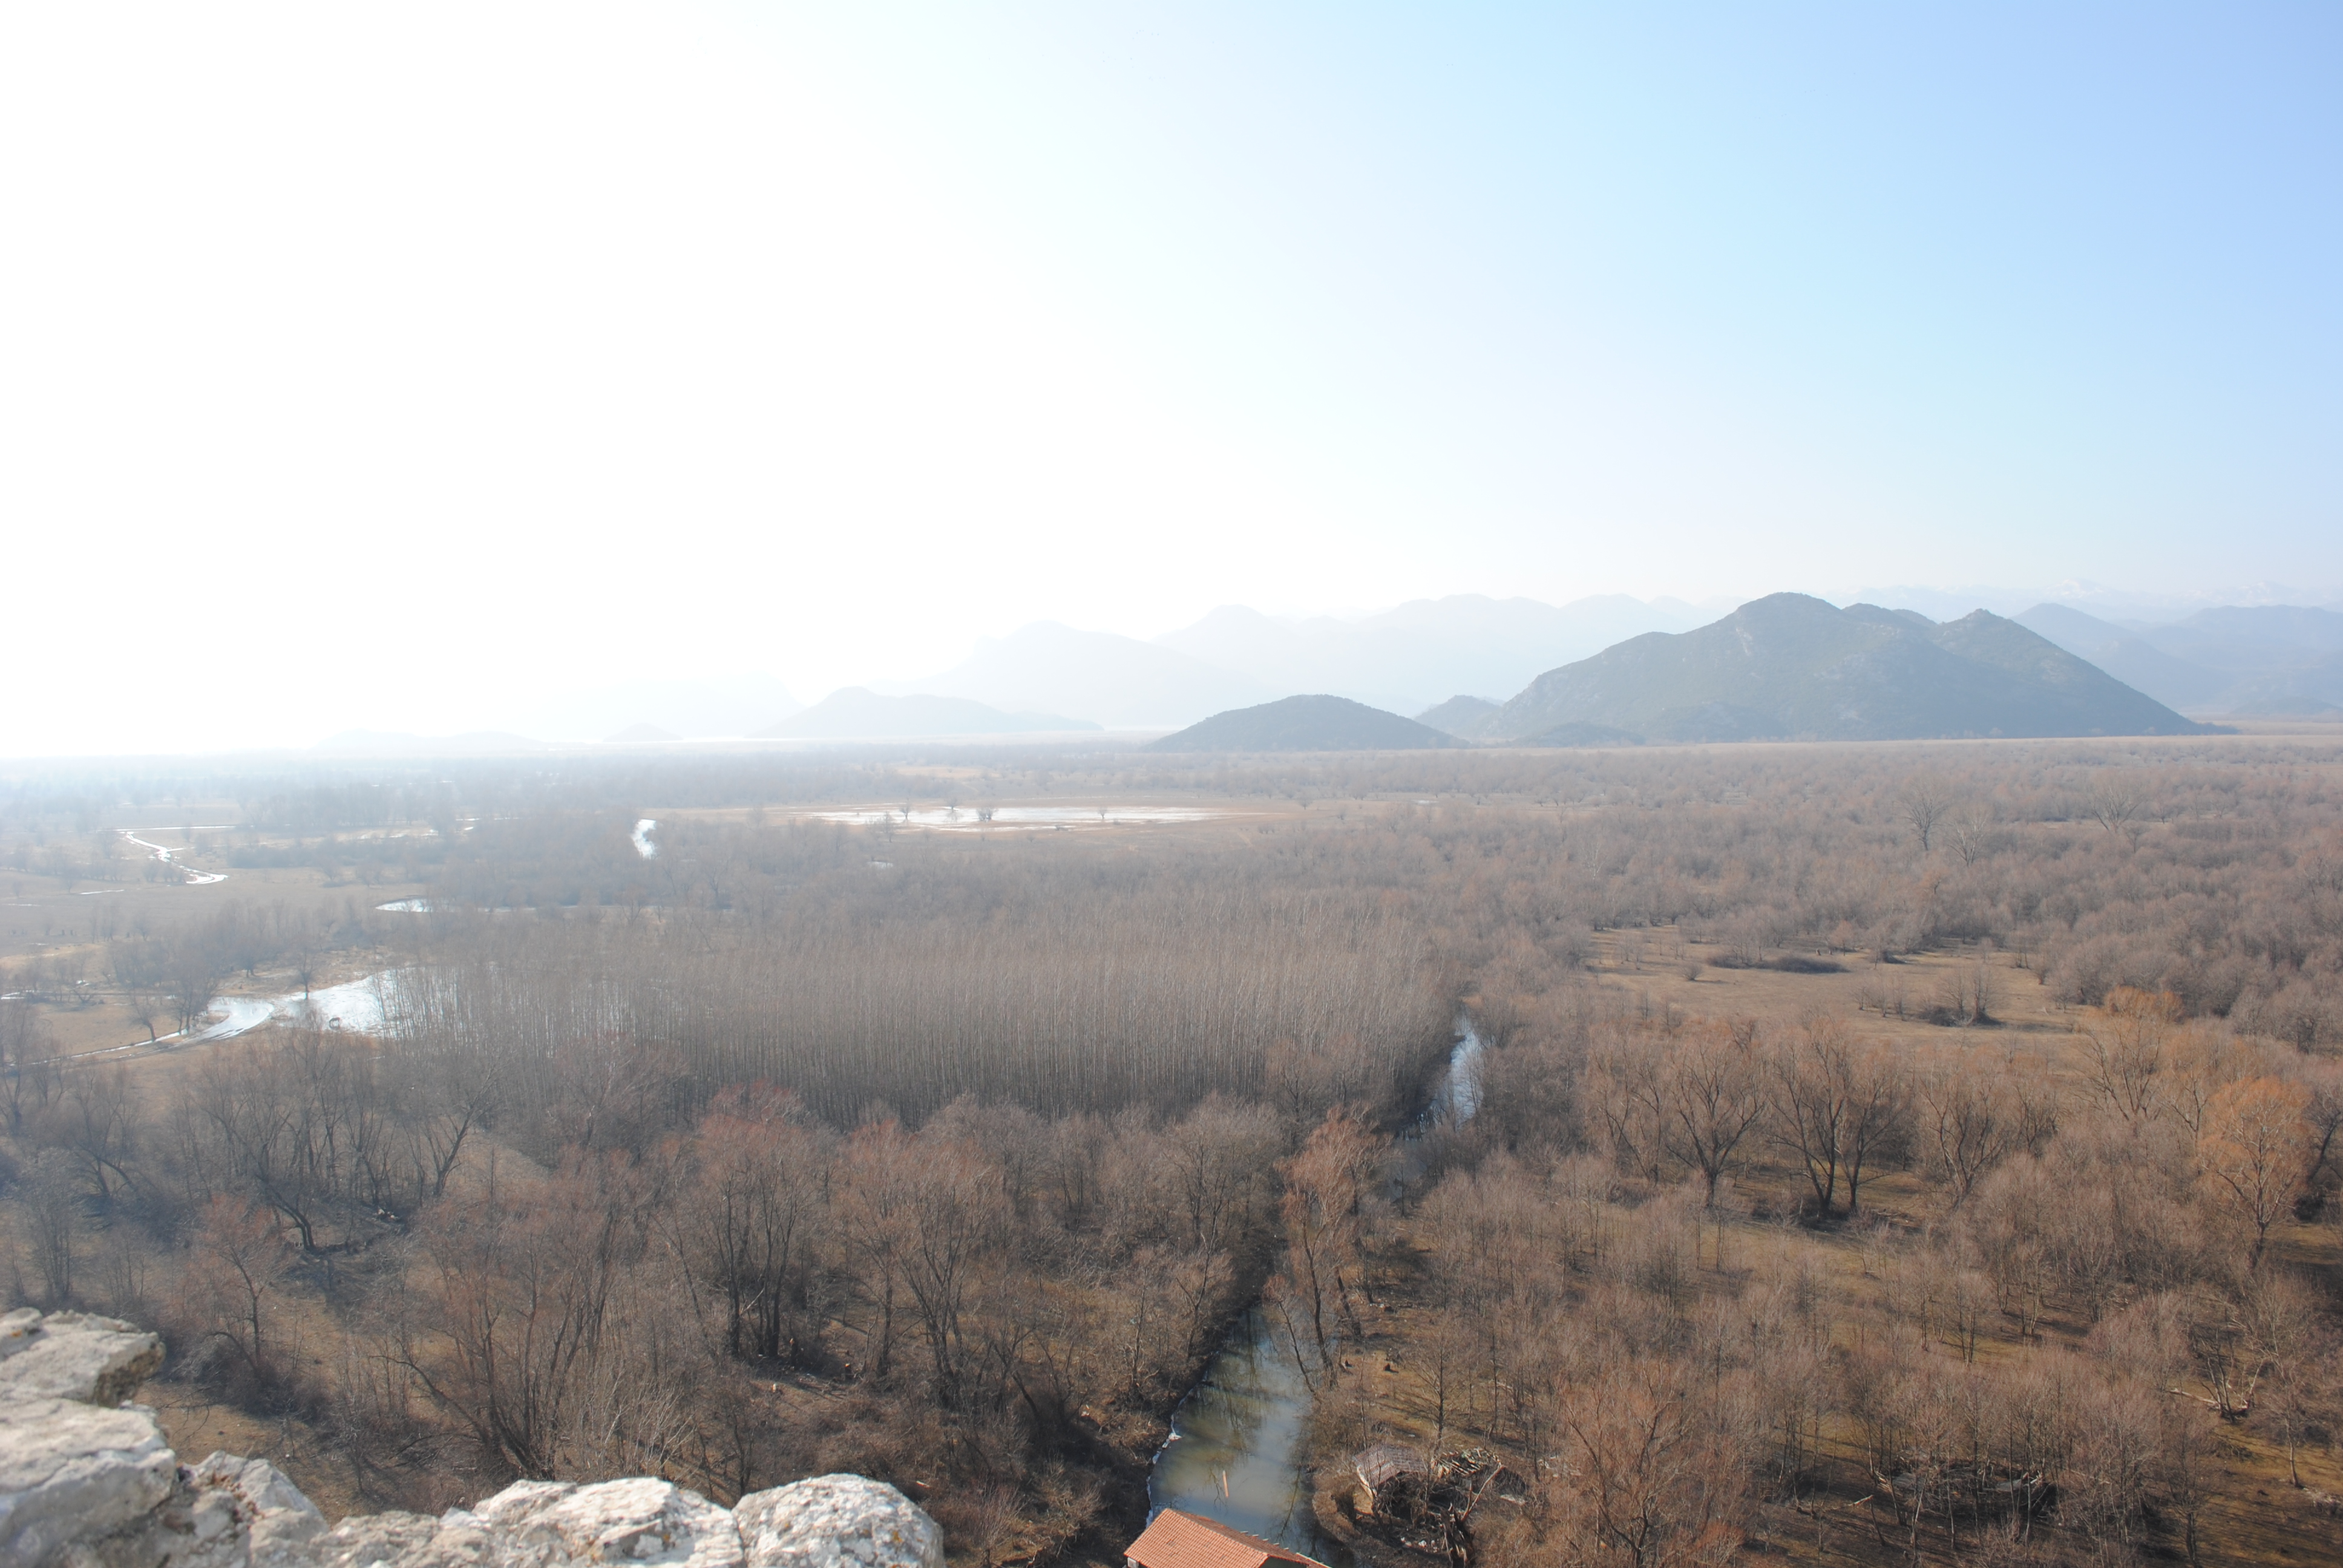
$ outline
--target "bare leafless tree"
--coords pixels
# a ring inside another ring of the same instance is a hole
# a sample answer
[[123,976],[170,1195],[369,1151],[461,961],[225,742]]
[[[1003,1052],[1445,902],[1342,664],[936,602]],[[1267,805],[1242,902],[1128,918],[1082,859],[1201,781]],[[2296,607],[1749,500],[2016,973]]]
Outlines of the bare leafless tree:
[[1896,797],[1896,807],[1903,820],[1910,827],[1924,854],[1931,850],[1935,834],[1955,805],[1956,794],[1947,780],[1935,773],[1921,773],[1907,780]]

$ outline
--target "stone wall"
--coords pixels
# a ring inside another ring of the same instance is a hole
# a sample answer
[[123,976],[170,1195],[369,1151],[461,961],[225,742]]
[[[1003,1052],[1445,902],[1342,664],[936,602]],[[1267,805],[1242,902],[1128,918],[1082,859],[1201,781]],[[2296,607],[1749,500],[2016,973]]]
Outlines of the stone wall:
[[18,1312],[0,1317],[0,1568],[559,1568],[589,1563],[673,1564],[679,1568],[942,1568],[941,1533],[928,1515],[892,1487],[855,1475],[821,1476],[747,1496],[729,1511],[661,1480],[638,1478],[591,1483],[520,1482],[476,1504],[435,1517],[395,1512],[328,1523],[283,1474],[266,1462],[216,1452],[193,1467],[180,1465],[148,1410],[126,1401],[163,1364],[161,1342],[122,1322],[83,1314]]

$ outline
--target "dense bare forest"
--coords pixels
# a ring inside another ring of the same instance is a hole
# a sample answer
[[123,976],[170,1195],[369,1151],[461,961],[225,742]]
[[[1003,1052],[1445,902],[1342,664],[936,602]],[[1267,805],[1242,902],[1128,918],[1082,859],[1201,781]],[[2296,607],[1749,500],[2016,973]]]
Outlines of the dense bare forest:
[[[973,752],[926,769],[871,760],[447,771],[427,779],[146,780],[150,797],[227,801],[206,863],[304,871],[303,898],[203,887],[206,903],[74,911],[18,952],[0,1007],[8,1289],[24,1302],[102,1308],[166,1332],[186,1422],[266,1423],[305,1488],[350,1505],[446,1505],[514,1476],[664,1473],[722,1499],[821,1468],[853,1468],[904,1484],[970,1562],[1111,1561],[1144,1515],[1146,1456],[1233,1314],[1265,1301],[1312,1369],[1321,1518],[1368,1562],[1426,1543],[1483,1563],[1696,1563],[1761,1551],[1866,1561],[2307,1561],[2337,1550],[2338,1129],[2343,1111],[2343,769],[2331,745],[2238,741],[1383,756],[1252,767],[1207,759]],[[11,792],[0,875],[107,885],[146,871],[119,851],[116,779]],[[238,1039],[147,1050],[140,1038],[200,1026],[216,993],[307,989],[377,975],[381,1032],[333,1031],[295,1010]],[[1424,1495],[1373,1516],[1349,1491],[1349,1455],[1380,1442],[1509,1477],[1444,1538]],[[1403,1147],[1463,1011],[1489,1040],[1478,1118]],[[1045,800],[1202,802],[1203,819],[1165,826],[1001,827],[988,808]],[[907,809],[968,810],[968,830],[925,831]],[[899,808],[894,821],[821,820],[841,805]],[[101,1005],[130,1045],[83,1039]],[[325,888],[394,884],[399,908]]]

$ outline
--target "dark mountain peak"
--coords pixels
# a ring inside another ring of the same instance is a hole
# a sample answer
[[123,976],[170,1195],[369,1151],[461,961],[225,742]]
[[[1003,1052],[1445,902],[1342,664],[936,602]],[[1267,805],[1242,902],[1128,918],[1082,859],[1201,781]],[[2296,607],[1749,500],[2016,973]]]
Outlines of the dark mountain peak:
[[1821,598],[1802,593],[1780,592],[1748,601],[1725,616],[1719,623],[1757,628],[1817,627],[1843,620],[1846,613]]
[[1322,694],[1295,696],[1251,708],[1225,711],[1150,744],[1150,749],[1167,751],[1230,751],[1243,752],[1415,749],[1461,746],[1466,742],[1416,720],[1342,698]]
[[1812,616],[1835,617],[1844,613],[1826,600],[1815,596],[1795,591],[1781,591],[1746,601],[1724,618],[1795,614]]
[[1485,735],[1528,743],[1576,725],[1656,739],[1689,741],[1765,739],[1896,739],[2198,732],[2199,727],[2013,621],[1982,610],[1940,625],[1915,613],[1861,604],[1843,610],[1808,594],[1782,593],[1749,602],[1714,624],[1683,634],[1649,634],[1542,675],[1485,723]]

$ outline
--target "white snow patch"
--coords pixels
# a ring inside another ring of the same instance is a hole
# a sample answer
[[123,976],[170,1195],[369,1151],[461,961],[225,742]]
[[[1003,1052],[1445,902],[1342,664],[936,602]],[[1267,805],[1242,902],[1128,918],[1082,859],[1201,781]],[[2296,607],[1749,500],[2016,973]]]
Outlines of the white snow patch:
[[275,999],[276,1014],[328,1030],[373,1034],[383,1032],[395,1000],[397,983],[395,972],[387,972],[334,987],[313,990],[307,1000],[296,995]]
[[223,997],[213,1000],[211,1010],[214,1015],[226,1014],[216,1021],[186,1037],[183,1043],[202,1043],[232,1038],[250,1030],[267,1021],[276,1010],[276,1004],[268,999],[233,998]]
[[[385,971],[341,985],[313,990],[307,999],[296,992],[271,998],[216,997],[210,1005],[211,1021],[194,1031],[177,1031],[157,1036],[151,1045],[196,1045],[234,1039],[278,1017],[330,1031],[381,1034],[397,1004],[398,971]],[[148,1040],[136,1040],[120,1046],[71,1054],[71,1060],[85,1060],[151,1048]]]

